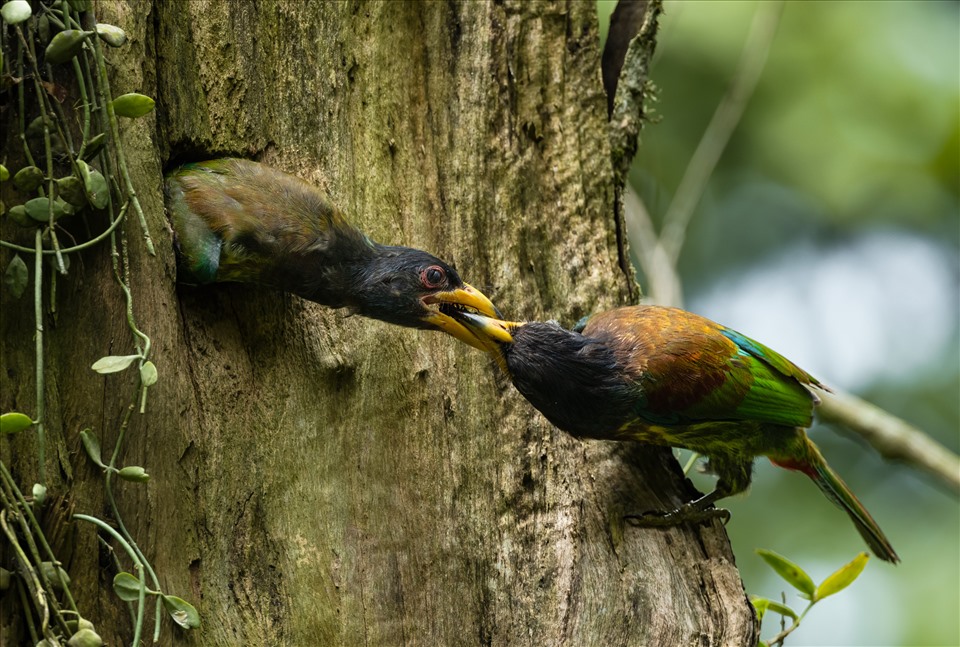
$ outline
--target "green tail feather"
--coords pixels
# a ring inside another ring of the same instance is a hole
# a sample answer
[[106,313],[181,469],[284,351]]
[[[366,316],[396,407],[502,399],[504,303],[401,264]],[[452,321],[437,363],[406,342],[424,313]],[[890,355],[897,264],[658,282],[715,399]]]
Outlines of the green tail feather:
[[827,497],[846,512],[865,541],[875,555],[881,559],[897,564],[901,560],[884,534],[872,517],[862,504],[835,472],[831,469],[817,451],[816,460],[811,461],[810,470],[803,470]]

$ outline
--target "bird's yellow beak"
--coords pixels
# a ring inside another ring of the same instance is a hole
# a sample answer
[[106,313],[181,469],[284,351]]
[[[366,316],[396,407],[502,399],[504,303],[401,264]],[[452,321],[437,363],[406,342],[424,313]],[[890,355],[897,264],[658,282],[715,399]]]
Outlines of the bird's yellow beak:
[[462,288],[430,294],[422,299],[430,314],[422,318],[424,322],[480,350],[489,351],[490,347],[482,342],[474,332],[459,320],[459,316],[475,314],[484,320],[490,317],[499,319],[502,315],[490,300],[482,292],[465,283]]
[[506,371],[506,365],[504,359],[504,347],[515,342],[510,330],[523,325],[522,323],[506,321],[466,311],[460,311],[453,314],[459,323],[469,334],[473,338],[466,343],[489,353],[496,359],[502,368]]

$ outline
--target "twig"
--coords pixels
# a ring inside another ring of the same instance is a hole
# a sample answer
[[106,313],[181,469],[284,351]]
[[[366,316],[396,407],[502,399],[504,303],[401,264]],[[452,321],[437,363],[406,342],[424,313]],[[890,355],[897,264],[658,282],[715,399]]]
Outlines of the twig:
[[632,232],[631,241],[639,246],[637,257],[647,281],[646,301],[655,304],[682,307],[683,301],[682,285],[674,263],[666,254],[664,248],[660,243],[648,210],[640,197],[631,185],[627,184],[624,190],[624,216],[627,229]]
[[783,9],[783,1],[760,4],[755,15],[733,79],[727,93],[718,106],[701,140],[688,165],[665,216],[660,241],[668,258],[675,264],[684,242],[686,230],[693,213],[718,162],[741,118],[763,70]]

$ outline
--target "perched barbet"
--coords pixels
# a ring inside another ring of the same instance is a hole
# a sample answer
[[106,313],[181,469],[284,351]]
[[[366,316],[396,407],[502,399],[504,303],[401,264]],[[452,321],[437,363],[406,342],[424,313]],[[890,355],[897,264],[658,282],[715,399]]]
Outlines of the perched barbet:
[[827,463],[804,430],[811,425],[821,383],[781,355],[743,335],[690,312],[657,306],[637,306],[614,309],[586,318],[570,331],[554,323],[504,321],[466,312],[454,314],[475,336],[474,347],[485,347],[523,395],[554,425],[576,437],[626,441],[686,448],[706,455],[718,480],[714,491],[671,512],[632,516],[641,525],[669,525],[727,514],[710,507],[717,500],[744,491],[751,482],[753,459],[766,455],[775,465],[806,474],[828,498],[845,511],[872,551],[880,558],[895,563],[900,559],[871,515]]
[[166,204],[178,253],[178,281],[188,284],[201,285],[217,282],[253,283],[288,292],[333,308],[347,308],[360,315],[407,327],[441,330],[473,345],[476,338],[450,314],[460,310],[496,317],[499,313],[487,297],[463,281],[453,267],[423,250],[377,244],[348,222],[322,192],[300,179],[259,163],[229,158],[184,165],[167,176],[165,183]]

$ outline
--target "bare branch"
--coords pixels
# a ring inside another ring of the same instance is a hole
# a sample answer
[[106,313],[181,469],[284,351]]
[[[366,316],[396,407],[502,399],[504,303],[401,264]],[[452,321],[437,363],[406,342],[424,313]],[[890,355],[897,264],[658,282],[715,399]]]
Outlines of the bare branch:
[[666,214],[660,239],[667,256],[675,264],[683,245],[687,226],[711,176],[755,89],[766,61],[783,9],[783,2],[760,3],[755,15],[733,79],[727,93],[719,104],[703,136],[688,165]]
[[960,495],[960,457],[915,427],[872,404],[847,393],[835,393],[825,395],[819,411],[822,421],[839,423],[860,435],[883,456],[888,459],[902,461],[935,476],[938,482],[947,485],[955,495]]
[[629,240],[638,247],[637,259],[647,280],[646,301],[654,304],[681,307],[683,302],[682,284],[674,263],[667,255],[657,235],[654,225],[644,202],[631,185],[627,184],[623,193],[624,217],[627,229],[632,232]]

